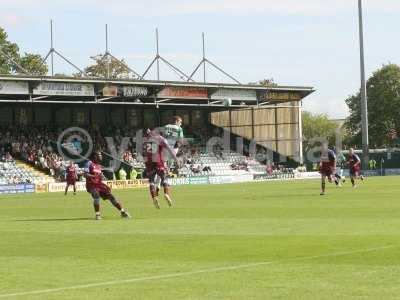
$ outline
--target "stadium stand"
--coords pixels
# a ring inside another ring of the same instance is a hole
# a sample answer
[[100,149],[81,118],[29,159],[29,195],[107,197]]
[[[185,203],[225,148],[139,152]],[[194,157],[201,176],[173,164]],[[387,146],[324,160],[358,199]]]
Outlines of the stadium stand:
[[180,175],[186,176],[207,175],[211,175],[215,176],[222,175],[236,175],[251,174],[251,171],[248,167],[248,163],[245,157],[233,152],[217,154],[213,153],[206,153],[205,151],[197,157],[192,158],[187,160],[185,165],[183,169],[181,170]]
[[196,155],[186,157],[184,166],[179,172],[179,176],[191,177],[196,176],[218,176],[253,175],[257,175],[268,174],[272,177],[286,177],[283,175],[291,175],[289,177],[294,174],[294,170],[291,168],[286,168],[276,165],[272,165],[269,167],[259,162],[255,159],[238,153],[233,151],[229,151],[207,152],[205,148],[202,148],[199,154],[194,154]]
[[6,162],[0,162],[0,184],[14,184],[29,183],[50,182],[55,180],[51,179],[46,176],[43,176],[32,170],[22,167],[21,164],[14,161],[8,161]]
[[[69,162],[57,153],[54,143],[58,134],[64,129],[60,128],[43,127],[38,126],[34,127],[8,127],[0,129],[0,154],[4,161],[12,155],[19,160],[17,164],[14,160],[2,163],[2,181],[7,183],[16,181],[29,182],[48,182],[65,180],[65,169]],[[230,176],[268,174],[275,177],[284,174],[293,173],[293,169],[283,169],[282,167],[273,165],[269,167],[248,156],[232,151],[225,151],[218,145],[214,147],[212,151],[207,151],[203,141],[190,138],[190,143],[180,151],[179,155],[184,164],[180,170],[175,170],[171,165],[171,175],[176,177],[215,176],[226,175]],[[105,176],[110,179],[117,179],[123,174],[129,179],[141,178],[144,164],[139,155],[135,151],[135,143],[132,137],[128,144],[128,149],[120,154],[122,172],[117,171]],[[113,136],[115,144],[119,144],[124,136],[135,136],[133,128],[108,128],[104,131],[100,128],[86,128],[93,140],[95,149],[107,151],[105,136]],[[83,139],[79,146],[85,150],[88,146]],[[105,161],[105,166],[109,162]],[[117,154],[119,149],[117,145]]]
[[[14,163],[10,165],[7,164],[2,166],[16,174],[31,174],[27,178],[36,180],[57,181],[65,181],[65,169],[69,162],[58,153],[54,141],[56,141],[58,136],[65,128],[53,128],[50,126],[8,126],[0,128],[0,158],[5,158],[5,156],[12,156],[19,160],[19,167]],[[134,130],[129,130],[118,128],[107,128],[106,130],[91,128],[85,128],[88,132],[93,140],[95,150],[103,150],[107,151],[105,136],[113,136],[116,145],[120,144],[123,136],[134,136]],[[132,168],[135,168],[139,171],[143,168],[143,164],[136,159],[136,153],[132,150],[134,149],[132,140],[131,140],[126,151],[118,158]],[[80,146],[81,146],[84,153],[87,148],[88,144],[83,135]]]

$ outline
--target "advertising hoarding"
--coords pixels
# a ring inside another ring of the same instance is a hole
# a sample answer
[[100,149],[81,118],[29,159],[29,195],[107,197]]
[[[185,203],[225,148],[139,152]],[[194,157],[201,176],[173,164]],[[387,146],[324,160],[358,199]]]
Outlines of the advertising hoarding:
[[149,92],[147,88],[146,87],[134,86],[123,86],[122,89],[122,95],[126,97],[143,97],[148,96]]
[[229,98],[233,100],[248,101],[257,101],[257,97],[256,92],[255,90],[249,90],[229,89],[219,89],[211,95],[211,99],[216,100],[224,100]]
[[15,95],[22,95],[29,94],[29,86],[28,82],[16,81],[0,81],[0,94]]
[[37,87],[33,89],[33,95],[46,95],[53,96],[51,95],[64,96],[95,96],[94,88],[93,84],[72,83],[54,82],[41,82]]
[[157,96],[160,98],[191,98],[189,97],[196,98],[208,98],[208,92],[206,88],[188,87],[167,87],[165,88],[159,92]]
[[35,191],[35,185],[33,184],[16,184],[14,185],[0,185],[0,194],[10,194],[29,193],[34,193]]

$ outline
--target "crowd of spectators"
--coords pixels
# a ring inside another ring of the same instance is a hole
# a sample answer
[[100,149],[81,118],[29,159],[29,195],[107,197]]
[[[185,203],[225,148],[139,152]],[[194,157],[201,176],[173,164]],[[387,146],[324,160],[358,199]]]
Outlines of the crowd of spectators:
[[5,147],[1,146],[0,149],[0,184],[15,184],[28,183],[32,183],[34,180],[33,174],[27,170],[22,169],[17,166],[15,161],[10,152],[5,150]]
[[[6,126],[0,127],[0,160],[8,160],[13,156],[18,159],[22,160],[53,177],[59,181],[64,181],[65,177],[65,170],[71,156],[69,154],[79,153],[75,158],[79,158],[79,154],[85,153],[89,146],[89,142],[88,137],[80,132],[71,132],[63,137],[63,145],[64,155],[60,154],[56,143],[66,127],[44,126],[22,126]],[[144,166],[142,161],[136,152],[136,136],[138,128],[105,126],[104,128],[96,127],[83,127],[89,135],[93,143],[93,149],[110,153],[113,157],[118,156],[122,163],[119,169],[109,177],[115,177],[115,176],[124,178],[126,173],[128,179],[140,176],[142,170]],[[184,160],[190,157],[196,159],[199,154],[199,149],[188,144],[182,147],[179,154],[180,158]],[[198,166],[193,162],[187,166],[196,173]],[[201,171],[210,169],[206,166],[201,166]],[[112,159],[105,157],[105,161]],[[80,138],[73,138],[72,135]],[[121,149],[122,145],[125,149]],[[123,171],[119,172],[121,168]]]
[[29,126],[26,127],[11,127],[1,128],[0,135],[0,144],[11,153],[15,158],[20,159],[58,179],[61,179],[64,175],[66,163],[60,155],[54,150],[50,142],[56,140],[57,135],[57,131],[45,126],[39,126],[35,127]]
[[249,169],[247,161],[243,160],[243,161],[238,162],[240,163],[235,163],[231,164],[231,169],[234,170],[242,170],[249,171]]
[[[12,161],[13,157],[24,161],[60,181],[65,181],[65,171],[71,156],[66,157],[60,153],[56,143],[66,127],[44,126],[12,126],[0,127],[0,161]],[[103,128],[95,127],[84,127],[93,143],[93,149],[110,153],[113,157],[118,156],[122,163],[118,169],[111,173],[109,179],[116,178],[121,179],[134,179],[141,175],[144,167],[141,157],[136,152],[136,140],[137,128],[107,126]],[[211,167],[202,163],[201,156],[202,142],[188,143],[181,146],[178,155],[181,160],[185,162],[184,167],[189,174],[206,174],[212,172]],[[89,146],[89,137],[77,131],[64,135],[63,148],[75,150],[69,153],[78,153],[77,159],[81,153],[85,154]],[[212,150],[216,158],[223,161],[225,155],[222,143],[216,143]],[[244,161],[232,163],[231,170],[244,170],[249,171],[250,165],[248,161]],[[283,170],[283,166],[275,165],[267,165],[266,173],[284,172],[289,170]],[[179,176],[179,171],[171,166],[172,173]],[[193,131],[191,136],[206,136]],[[222,132],[214,132],[219,135]]]
[[5,152],[3,147],[1,150],[0,148],[0,162],[13,162],[14,160],[10,153],[11,152],[6,151]]
[[[70,155],[65,155],[68,151],[64,151],[64,156],[58,151],[56,141],[65,128],[60,127],[42,126],[9,126],[5,127],[0,127],[0,159],[5,161],[10,160],[14,157],[21,160],[50,175],[59,181],[65,180],[65,169],[69,162]],[[93,148],[96,150],[120,154],[119,159],[127,164],[124,165],[136,166],[140,165],[135,152],[135,147],[134,138],[136,134],[135,128],[98,128],[93,127],[89,128],[84,128],[88,133],[93,142]],[[63,140],[63,148],[71,150],[71,146],[76,152],[69,153],[79,153],[75,158],[79,158],[80,151],[83,154],[89,146],[89,138],[85,135],[78,132],[72,132],[68,135],[64,135],[67,140],[70,135],[80,136],[67,141]],[[123,144],[122,141],[124,137],[130,137],[126,145],[127,149],[124,151],[119,151]],[[110,143],[113,149],[109,148],[106,139],[109,135],[114,143]]]
[[207,174],[211,172],[211,167],[205,164],[201,161],[199,148],[196,146],[192,146],[186,145],[182,147],[179,152],[178,156],[184,163],[184,164],[181,170],[177,170],[173,165],[171,169],[170,167],[170,172],[175,176],[184,174],[187,175],[189,174],[194,175]]

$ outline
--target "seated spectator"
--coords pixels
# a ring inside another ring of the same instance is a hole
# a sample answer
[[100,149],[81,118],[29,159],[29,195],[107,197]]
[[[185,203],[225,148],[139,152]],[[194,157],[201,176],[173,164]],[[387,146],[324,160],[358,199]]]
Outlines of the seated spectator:
[[211,172],[211,167],[206,165],[207,166],[204,166],[202,171],[205,172]]
[[192,164],[190,169],[192,172],[192,173],[196,174],[200,173],[201,170],[200,165],[196,164]]
[[273,173],[273,166],[271,164],[267,164],[266,171],[267,174],[271,176]]
[[306,167],[302,164],[296,169],[298,173],[299,172],[307,172],[307,171]]

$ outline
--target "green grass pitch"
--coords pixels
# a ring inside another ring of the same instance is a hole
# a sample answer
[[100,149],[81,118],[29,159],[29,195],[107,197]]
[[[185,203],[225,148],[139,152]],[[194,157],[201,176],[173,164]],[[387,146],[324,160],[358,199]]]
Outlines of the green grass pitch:
[[328,195],[319,197],[319,181],[249,183],[217,186],[183,186],[174,188],[175,208],[169,209],[163,201],[159,212],[151,204],[146,190],[114,191],[136,218],[123,221],[109,203],[102,202],[104,221],[94,221],[89,193],[80,193],[76,196],[59,194],[43,194],[0,196],[0,299],[175,299],[244,299],[400,299],[400,216],[399,177],[370,178],[354,190],[348,183],[340,189],[328,184]]

